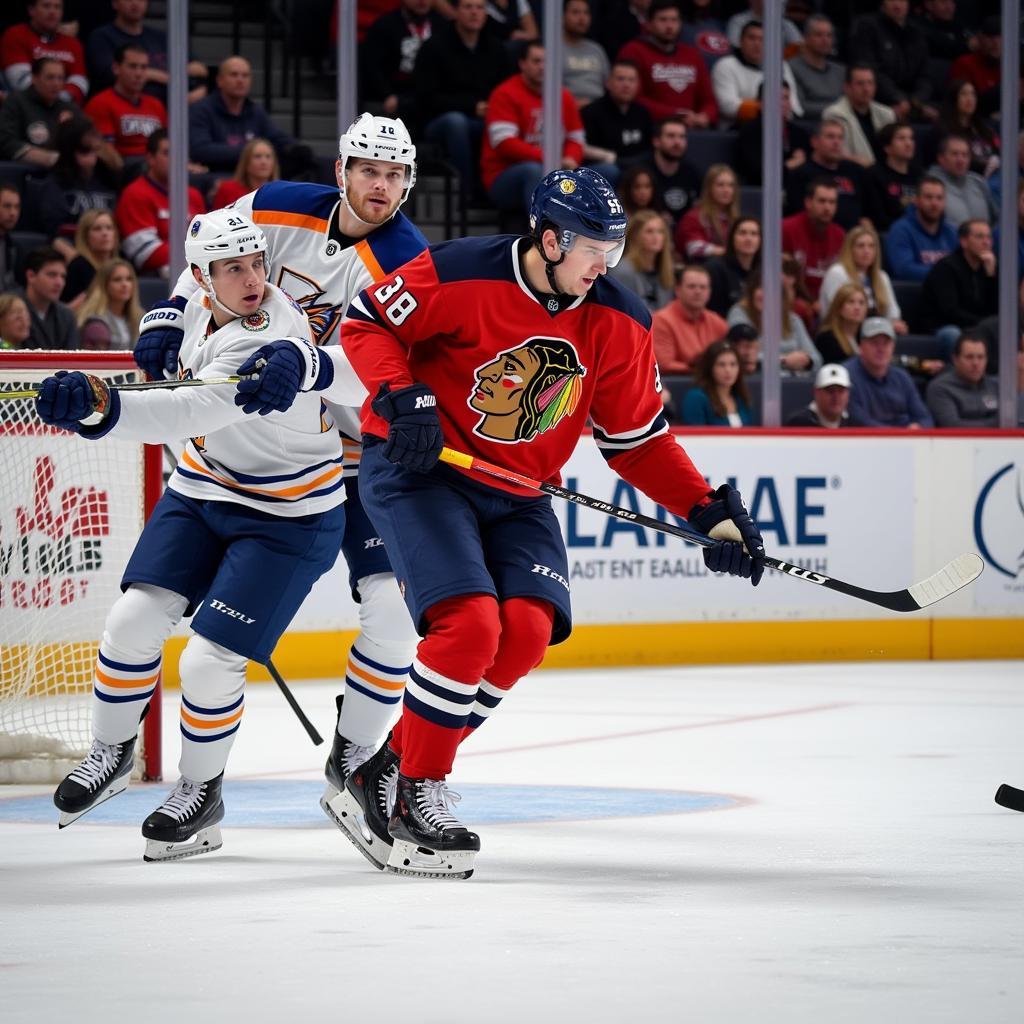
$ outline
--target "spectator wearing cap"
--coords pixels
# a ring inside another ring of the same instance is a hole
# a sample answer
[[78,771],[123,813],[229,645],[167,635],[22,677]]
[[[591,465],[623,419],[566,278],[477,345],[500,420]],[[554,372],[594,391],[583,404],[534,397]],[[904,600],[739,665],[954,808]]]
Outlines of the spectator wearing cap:
[[987,359],[987,344],[981,333],[965,332],[956,341],[952,356],[952,365],[929,383],[926,392],[926,402],[938,427],[965,428],[998,428],[999,391],[997,378],[986,375]]
[[964,328],[973,327],[986,318],[996,314],[998,306],[997,259],[992,246],[992,232],[988,223],[980,219],[963,221],[958,230],[958,247],[936,264],[924,280],[920,303],[922,328],[935,334],[950,349]]
[[915,161],[916,142],[911,126],[896,121],[883,127],[877,135],[883,156],[868,169],[868,183],[876,195],[874,222],[877,230],[884,233],[912,206],[921,172]]
[[904,215],[891,226],[885,241],[886,261],[895,280],[923,281],[935,265],[958,247],[957,231],[945,218],[945,184],[940,178],[925,174],[919,181],[916,196]]
[[980,219],[990,223],[997,217],[997,210],[989,188],[984,178],[970,169],[971,159],[970,140],[962,134],[954,133],[947,136],[941,141],[937,158],[937,164],[930,168],[929,173],[943,182],[946,190],[945,217],[957,229],[965,220]]
[[0,110],[0,159],[25,163],[49,168],[54,166],[58,159],[57,140],[58,128],[64,123],[75,122],[84,126],[89,124],[81,110],[72,102],[61,97],[65,79],[64,64],[55,58],[41,57],[32,62],[31,83],[26,89],[8,95]]
[[797,92],[806,117],[815,120],[821,118],[826,107],[836,102],[842,96],[845,73],[844,65],[830,59],[835,47],[835,32],[831,21],[825,14],[811,14],[804,24],[804,33],[800,51],[788,63],[797,87]]
[[786,422],[786,426],[837,429],[860,425],[848,410],[851,388],[850,374],[845,366],[831,363],[821,367],[815,377],[812,401],[806,407],[793,414]]
[[895,334],[889,321],[878,316],[865,321],[861,336],[859,353],[843,364],[849,373],[851,388],[849,411],[859,424],[868,427],[920,429],[934,427],[933,418],[924,404],[909,373],[900,367],[893,365]]
[[603,95],[610,68],[608,57],[601,45],[588,36],[592,22],[590,0],[563,0],[563,83],[581,108]]
[[1002,41],[1001,22],[998,15],[985,17],[976,36],[977,46],[973,52],[963,54],[954,61],[949,72],[950,81],[962,80],[971,82],[977,91],[980,108],[984,111],[998,110]]
[[713,342],[727,334],[728,326],[722,318],[707,308],[710,292],[710,279],[706,269],[698,264],[684,267],[676,292],[676,300],[653,314],[652,331],[656,360],[662,373],[690,373],[700,354]]
[[[726,128],[753,118],[761,111],[759,92],[764,77],[763,72],[764,29],[760,21],[750,20],[743,27],[738,46],[735,53],[716,62],[712,75],[715,99],[718,106],[720,127]],[[796,117],[803,117],[803,109],[797,94],[796,83],[788,64],[783,64],[783,78],[790,90],[790,102]]]
[[66,280],[66,268],[62,255],[54,248],[44,247],[30,252],[26,258],[25,267],[26,286],[23,293],[28,307],[32,323],[28,348],[54,350],[74,349],[78,347],[78,331],[74,314],[60,299]]
[[883,156],[879,136],[881,129],[897,120],[892,108],[875,101],[876,87],[874,69],[868,65],[852,64],[846,70],[843,96],[825,110],[823,117],[839,121],[844,125],[844,157],[868,168]]
[[845,233],[834,221],[837,207],[837,188],[834,182],[826,177],[810,181],[806,187],[803,212],[784,219],[782,223],[782,250],[794,256],[802,268],[805,285],[812,300],[817,302],[825,274],[841,250]]
[[926,39],[908,23],[909,0],[881,0],[879,10],[856,19],[851,28],[849,49],[852,62],[871,66],[876,69],[879,102],[892,107],[898,120],[935,121],[938,110],[930,103],[932,88],[928,72],[928,51]]
[[640,76],[636,65],[629,61],[617,60],[611,67],[605,86],[604,95],[585,106],[581,112],[587,145],[604,150],[609,158],[621,166],[642,156],[650,150],[654,124],[647,109],[637,101],[640,85]]
[[22,91],[29,87],[35,61],[45,57],[59,62],[65,71],[61,96],[80,106],[89,90],[82,46],[77,39],[59,31],[64,11],[63,0],[27,0],[27,22],[15,24],[8,28],[0,39],[0,67],[11,91]]
[[655,122],[674,115],[680,118],[687,127],[704,128],[717,124],[719,113],[711,78],[699,51],[679,40],[682,24],[678,0],[652,0],[647,15],[646,29],[641,35],[625,44],[617,55],[619,60],[629,60],[639,68],[641,82],[639,100],[648,110]]

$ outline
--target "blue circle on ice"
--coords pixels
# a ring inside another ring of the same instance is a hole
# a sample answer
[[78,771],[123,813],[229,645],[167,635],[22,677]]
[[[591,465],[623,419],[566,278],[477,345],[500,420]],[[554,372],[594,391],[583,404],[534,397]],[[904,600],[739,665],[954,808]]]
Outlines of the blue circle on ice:
[[[452,786],[463,798],[456,811],[460,819],[474,825],[581,820],[688,813],[728,809],[746,802],[740,796],[671,790],[559,786],[466,784]],[[297,828],[333,827],[318,805],[325,783],[313,780],[229,780],[225,782],[226,827]],[[83,823],[139,826],[170,790],[168,783],[136,785],[85,815]],[[57,823],[58,813],[49,794],[0,799],[0,822]]]

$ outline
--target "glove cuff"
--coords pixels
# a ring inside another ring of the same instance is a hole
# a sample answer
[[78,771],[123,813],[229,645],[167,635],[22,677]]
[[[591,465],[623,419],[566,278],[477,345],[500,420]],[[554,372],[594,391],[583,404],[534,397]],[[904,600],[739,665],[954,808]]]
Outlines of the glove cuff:
[[371,405],[372,411],[390,423],[396,416],[417,412],[429,411],[436,413],[437,403],[435,394],[426,384],[416,383],[391,391],[387,383],[383,383]]
[[300,386],[300,392],[321,391],[326,390],[333,383],[334,375],[334,366],[328,354],[320,349],[301,339],[290,337],[282,340],[292,343],[298,350],[303,360],[304,371]]
[[164,302],[159,303],[143,316],[139,325],[139,333],[142,334],[151,329],[184,329],[184,311],[188,300],[176,296]]

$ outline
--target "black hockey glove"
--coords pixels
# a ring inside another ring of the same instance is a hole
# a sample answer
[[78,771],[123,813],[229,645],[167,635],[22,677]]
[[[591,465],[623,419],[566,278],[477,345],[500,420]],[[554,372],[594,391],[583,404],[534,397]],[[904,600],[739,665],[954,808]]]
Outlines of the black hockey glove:
[[416,383],[391,393],[384,383],[371,404],[373,411],[389,423],[388,437],[383,450],[384,458],[417,472],[427,473],[438,461],[443,445],[443,437],[437,409],[437,398],[428,386]]
[[114,404],[111,394],[104,381],[94,376],[77,371],[58,371],[55,375],[45,379],[35,400],[37,414],[43,422],[61,429],[82,433],[103,423],[109,416]]
[[756,525],[750,516],[737,490],[726,484],[716,490],[710,503],[703,506],[695,505],[687,518],[690,524],[718,542],[715,546],[702,549],[705,565],[713,572],[722,572],[750,579],[753,586],[757,586],[763,575],[765,554],[762,538]]
[[179,297],[157,304],[140,321],[139,336],[133,351],[134,358],[138,366],[154,379],[160,379],[167,375],[171,377],[176,375],[178,354],[183,340],[184,311],[186,300]]

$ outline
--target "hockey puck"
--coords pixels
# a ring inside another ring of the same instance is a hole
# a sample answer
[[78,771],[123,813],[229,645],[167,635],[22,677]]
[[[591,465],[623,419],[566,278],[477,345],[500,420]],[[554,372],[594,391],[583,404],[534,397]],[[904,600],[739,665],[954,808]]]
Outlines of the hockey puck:
[[1021,812],[1024,812],[1024,791],[1011,786],[1007,784],[1001,784],[998,789],[994,799],[996,803],[1006,808]]

